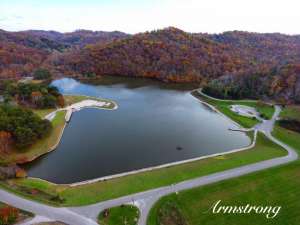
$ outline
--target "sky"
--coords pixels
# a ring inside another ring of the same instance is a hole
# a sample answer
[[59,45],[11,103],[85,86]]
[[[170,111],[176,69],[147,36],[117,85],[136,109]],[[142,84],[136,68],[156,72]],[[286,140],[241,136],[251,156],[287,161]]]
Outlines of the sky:
[[226,31],[238,30],[264,33],[277,32],[289,34],[300,34],[300,1],[298,0],[150,0],[36,0],[0,0],[0,29],[11,31],[16,31],[32,29],[49,30],[54,30],[62,32],[70,32],[79,29],[110,31],[118,30],[128,33],[135,33],[153,30],[173,26],[189,32],[219,33]]

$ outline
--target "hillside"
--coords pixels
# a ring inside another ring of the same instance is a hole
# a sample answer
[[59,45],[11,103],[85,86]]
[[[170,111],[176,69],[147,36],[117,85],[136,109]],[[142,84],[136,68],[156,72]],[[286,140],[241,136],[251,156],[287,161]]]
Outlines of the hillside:
[[[247,97],[258,98],[262,97],[287,99],[293,102],[299,102],[300,80],[299,68],[300,62],[300,36],[292,36],[275,33],[271,34],[264,34],[235,31],[218,34],[196,34],[188,33],[172,27],[166,29],[130,35],[119,32],[96,32],[81,30],[70,33],[61,33],[49,31],[0,32],[1,54],[4,58],[11,57],[10,61],[4,62],[0,61],[0,77],[7,77],[11,74],[22,76],[29,74],[31,70],[22,73],[23,68],[40,66],[48,68],[55,74],[61,74],[80,77],[85,76],[117,75],[122,76],[146,77],[173,82],[195,82],[204,84],[216,79],[219,86],[230,86],[230,90],[236,95]],[[12,45],[21,50],[12,51],[6,48]],[[27,57],[27,51],[33,51],[33,56],[38,59],[32,60],[30,53]],[[236,89],[247,90],[243,93],[235,93]],[[26,52],[19,56],[18,52]]]
[[115,31],[113,32],[96,32],[85,30],[78,30],[74,32],[66,33],[61,33],[53,31],[47,31],[33,30],[17,32],[8,32],[0,29],[0,78],[18,78],[31,75],[39,66],[48,67],[45,63],[46,59],[51,58],[69,51],[72,49],[76,49],[81,48],[88,44],[102,44],[110,42],[117,39],[121,39],[130,36],[124,33]]
[[188,82],[199,81],[205,77],[217,77],[223,74],[235,72],[235,68],[240,66],[241,62],[226,45],[212,41],[204,37],[198,37],[175,28],[168,28],[163,30],[141,33],[125,39],[115,41],[105,45],[90,45],[79,51],[73,52],[65,57],[64,66],[64,70],[69,72],[88,73],[94,73],[98,75],[118,75],[127,76],[150,77],[165,81]]
[[0,79],[13,78],[19,78],[25,76],[29,76],[36,68],[40,66],[42,62],[46,59],[49,53],[43,50],[25,46],[25,45],[18,44],[11,42],[0,41]]

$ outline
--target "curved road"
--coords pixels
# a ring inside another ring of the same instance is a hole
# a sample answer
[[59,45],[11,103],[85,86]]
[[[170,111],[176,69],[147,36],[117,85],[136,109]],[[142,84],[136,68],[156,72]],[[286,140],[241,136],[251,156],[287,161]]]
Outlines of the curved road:
[[156,201],[163,196],[176,192],[201,186],[229,179],[276,166],[288,163],[297,159],[298,157],[296,151],[287,145],[276,139],[271,134],[275,122],[281,110],[279,106],[275,106],[275,112],[271,120],[266,120],[254,127],[255,130],[263,132],[269,139],[286,149],[288,152],[287,156],[272,159],[232,169],[189,180],[172,185],[143,192],[111,200],[106,201],[91,205],[79,207],[59,208],[49,206],[22,198],[3,190],[0,190],[0,201],[2,201],[13,206],[29,211],[37,215],[44,216],[51,219],[64,222],[71,225],[96,225],[97,217],[100,211],[114,206],[118,206],[122,204],[135,204],[140,210],[140,216],[138,224],[141,225],[146,225],[147,216],[151,208]]

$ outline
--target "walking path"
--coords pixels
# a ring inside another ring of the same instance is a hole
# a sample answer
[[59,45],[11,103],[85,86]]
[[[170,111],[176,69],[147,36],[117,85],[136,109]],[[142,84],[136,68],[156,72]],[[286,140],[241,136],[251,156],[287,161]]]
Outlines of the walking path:
[[[97,108],[107,110],[114,110],[118,108],[117,104],[113,102],[109,102],[98,100],[87,99],[73,104],[69,106],[63,107],[65,108],[60,108],[50,113],[43,118],[50,120],[48,121],[52,121],[55,117],[56,113],[60,111],[67,111],[65,119],[66,119],[66,122],[70,122],[69,121],[73,112],[78,111],[85,108]],[[110,104],[114,104],[114,107],[112,108],[106,108],[110,106]]]
[[138,223],[140,225],[146,225],[147,217],[152,206],[158,199],[166,195],[184,190],[193,188],[225,180],[269,168],[288,163],[297,160],[298,156],[295,150],[275,138],[271,134],[275,122],[281,111],[280,106],[275,106],[275,112],[271,120],[266,120],[254,127],[255,130],[262,132],[271,140],[286,149],[288,153],[286,156],[272,159],[228,170],[189,180],[172,185],[154,189],[147,191],[130,195],[115,199],[106,201],[91,205],[78,207],[58,208],[46,205],[22,198],[3,190],[0,190],[0,201],[2,201],[13,206],[35,213],[37,215],[44,216],[50,219],[64,222],[71,225],[96,225],[97,217],[100,211],[104,210],[104,209],[125,204],[135,204],[140,210],[140,217]]

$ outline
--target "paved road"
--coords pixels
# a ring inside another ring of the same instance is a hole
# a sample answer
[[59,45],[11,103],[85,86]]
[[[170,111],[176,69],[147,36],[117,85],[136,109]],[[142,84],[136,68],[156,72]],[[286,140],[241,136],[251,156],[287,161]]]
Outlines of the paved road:
[[3,190],[0,190],[0,201],[2,201],[19,208],[30,211],[38,215],[44,216],[54,220],[62,221],[71,225],[93,225],[98,224],[95,222],[99,212],[106,208],[117,206],[122,204],[131,203],[136,205],[139,207],[141,215],[139,221],[139,225],[146,225],[147,216],[151,208],[156,201],[163,196],[180,191],[213,183],[229,179],[276,166],[288,163],[297,159],[298,157],[297,153],[291,148],[273,137],[271,134],[274,124],[280,112],[280,109],[277,105],[272,120],[264,121],[255,127],[258,131],[264,132],[266,136],[279,145],[283,147],[288,151],[288,155],[283,157],[268,160],[220,172],[194,179],[181,182],[176,184],[139,193],[123,197],[116,199],[110,200],[87,206],[80,207],[58,208],[48,206],[16,196]]

